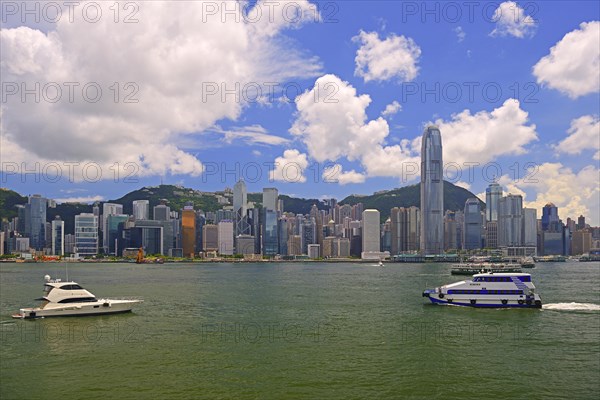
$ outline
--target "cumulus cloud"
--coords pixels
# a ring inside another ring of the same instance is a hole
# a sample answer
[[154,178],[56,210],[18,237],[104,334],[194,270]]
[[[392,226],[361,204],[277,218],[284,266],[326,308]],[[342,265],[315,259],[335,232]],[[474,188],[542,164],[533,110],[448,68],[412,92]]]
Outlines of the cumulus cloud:
[[[246,83],[285,82],[291,79],[315,76],[320,68],[319,61],[297,49],[282,33],[285,29],[296,28],[314,18],[314,5],[305,0],[277,2],[271,12],[275,17],[270,21],[264,11],[274,6],[259,0],[254,7],[262,7],[263,16],[254,22],[230,16],[223,21],[221,13],[207,17],[203,2],[144,2],[139,4],[138,24],[114,23],[113,18],[102,18],[96,23],[89,23],[78,17],[71,23],[64,17],[47,33],[27,27],[4,29],[0,32],[0,45],[2,49],[1,74],[4,82],[15,82],[32,90],[39,81],[41,98],[38,103],[31,94],[22,102],[20,94],[10,95],[2,105],[3,135],[1,153],[3,161],[64,161],[85,163],[94,162],[106,169],[117,163],[135,163],[139,168],[138,175],[171,174],[201,174],[203,166],[196,157],[178,148],[174,139],[181,135],[196,135],[222,119],[237,120],[248,103],[244,93]],[[239,138],[256,143],[277,142],[276,138],[256,131],[231,132],[229,139]],[[100,3],[106,16],[113,16],[109,3]],[[69,82],[75,82],[73,101],[69,100]],[[307,9],[300,19],[290,18],[289,14]],[[102,92],[97,101],[90,101],[98,87]],[[62,96],[55,101],[57,91],[61,90]],[[238,94],[225,94],[224,90],[232,90]],[[283,9],[289,10],[284,18]]]
[[[359,95],[354,87],[334,75],[326,75],[317,79],[313,88],[296,98],[297,114],[290,132],[306,145],[308,156],[319,162],[336,161],[342,158],[352,161],[359,161],[367,177],[399,177],[404,182],[419,179],[421,136],[402,139],[399,144],[388,145],[389,127],[387,121],[381,117],[373,120],[368,119],[366,110],[372,100],[365,94]],[[537,139],[536,126],[528,123],[528,113],[521,109],[518,100],[509,99],[504,104],[490,112],[484,110],[472,114],[469,109],[455,114],[448,120],[439,119],[435,121],[443,134],[444,162],[464,163],[469,162],[486,163],[504,155],[519,155],[527,152],[526,145]],[[506,140],[507,131],[511,134],[511,140]],[[331,87],[330,93],[323,88]]]
[[395,80],[399,82],[408,82],[414,80],[418,73],[418,68],[417,64],[422,51],[413,39],[391,34],[382,41],[377,32],[365,32],[361,30],[358,35],[353,38],[353,41],[360,44],[355,60],[356,66],[355,75],[363,78],[365,82]]
[[[381,117],[369,121],[365,110],[371,102],[371,97],[365,94],[359,95],[353,86],[334,75],[326,75],[317,79],[313,88],[297,97],[296,102],[297,111],[296,118],[289,132],[300,139],[306,145],[309,156],[319,162],[336,161],[341,158],[360,162],[368,176],[405,177],[407,172],[411,174],[410,179],[416,179],[417,175],[413,171],[418,168],[419,162],[418,155],[411,152],[409,141],[405,140],[398,145],[386,146],[385,141],[389,134],[389,126],[386,120]],[[364,178],[349,173],[338,181],[356,181]]]
[[538,61],[533,68],[533,73],[536,77],[538,83],[546,85],[567,95],[571,98],[576,98],[591,93],[596,93],[600,91],[600,46],[600,21],[581,23],[580,28],[568,33],[554,46],[550,49],[550,53]]
[[366,179],[365,175],[352,170],[345,172],[344,173],[343,168],[340,164],[336,164],[325,168],[322,175],[324,182],[331,183],[339,183],[340,185],[344,185],[354,183],[364,183]]
[[397,101],[393,101],[393,102],[387,105],[385,109],[381,114],[384,117],[392,116],[402,110],[402,105]]
[[492,36],[507,36],[509,35],[518,38],[522,38],[527,36],[531,36],[535,33],[536,25],[534,19],[530,16],[526,15],[524,9],[518,6],[518,4],[512,1],[507,1],[502,3],[501,3],[494,13],[492,20],[496,22],[496,28],[489,34]]
[[271,170],[269,176],[270,180],[281,181],[289,183],[302,183],[306,182],[306,178],[304,175],[304,171],[308,166],[308,162],[307,155],[302,153],[295,149],[292,149],[284,151],[283,156],[276,158],[274,163],[275,165],[273,170]]
[[553,147],[558,153],[579,154],[586,149],[590,149],[597,150],[593,158],[600,161],[600,121],[597,116],[585,115],[571,121],[571,125],[567,132],[568,137],[564,139],[557,145]]
[[[514,99],[507,99],[502,105],[490,112],[486,111],[480,111],[472,115],[469,109],[453,115],[449,121],[439,119],[434,122],[440,129],[443,139],[444,162],[455,162],[461,164],[467,162],[474,162],[485,163],[504,155],[519,155],[527,152],[526,145],[538,139],[535,124],[528,124],[528,113],[521,109],[518,101]],[[420,147],[420,138],[412,145]],[[507,135],[510,135],[510,140],[507,140]]]
[[[559,209],[559,215],[565,222],[567,217],[573,218],[584,214],[592,225],[598,225],[600,221],[600,189],[598,185],[598,178],[600,171],[596,166],[589,165],[576,172],[560,163],[543,163],[533,170],[523,179],[514,182],[508,175],[502,176],[498,182],[506,188],[508,192],[524,195],[524,207],[540,209],[549,202],[554,203]],[[532,193],[531,199],[526,193]]]

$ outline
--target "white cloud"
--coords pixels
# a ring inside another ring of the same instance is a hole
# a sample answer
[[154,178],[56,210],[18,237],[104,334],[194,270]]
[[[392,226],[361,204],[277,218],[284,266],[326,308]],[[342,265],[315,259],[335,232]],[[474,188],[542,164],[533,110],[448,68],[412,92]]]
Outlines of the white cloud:
[[224,135],[224,139],[227,143],[231,143],[235,140],[240,139],[252,144],[282,145],[289,142],[289,140],[281,137],[269,134],[265,128],[260,125],[249,125],[251,126],[235,127],[229,130],[224,130],[218,126],[208,130],[214,132],[219,133]]
[[472,185],[467,182],[461,181],[457,181],[459,182],[455,182],[454,185],[461,187],[467,190],[470,190]]
[[536,77],[539,84],[544,84],[573,98],[600,91],[600,46],[600,21],[581,23],[580,28],[568,33],[554,46],[550,49],[550,53],[538,61],[533,68],[533,73]]
[[344,185],[354,183],[364,183],[366,179],[365,175],[352,170],[345,172],[340,164],[336,164],[325,168],[322,175],[324,182],[331,183],[339,183],[340,185]]
[[496,28],[489,34],[492,36],[508,36],[508,35],[519,38],[522,38],[526,36],[533,36],[536,28],[536,23],[532,17],[525,14],[524,9],[518,6],[518,4],[512,1],[508,1],[501,3],[494,13],[492,20],[496,22]]
[[[315,76],[320,68],[319,62],[299,50],[281,34],[284,29],[295,28],[313,18],[295,20],[281,17],[286,6],[291,10],[315,8],[305,0],[278,2],[272,14],[276,17],[270,22],[266,12],[271,6],[260,0],[256,7],[262,7],[263,15],[257,23],[248,23],[230,16],[223,21],[221,12],[207,19],[201,2],[144,2],[139,4],[139,22],[131,24],[115,23],[112,18],[103,18],[92,24],[79,17],[72,22],[63,17],[48,34],[28,27],[0,30],[1,61],[0,72],[4,82],[24,82],[30,90],[36,83],[56,82],[62,89],[62,97],[55,103],[43,99],[37,104],[31,95],[23,103],[19,95],[10,96],[1,106],[3,129],[1,156],[3,161],[64,162],[98,163],[103,169],[103,178],[113,179],[109,167],[115,163],[131,162],[139,167],[138,175],[171,174],[201,174],[203,166],[197,158],[174,145],[180,135],[196,135],[222,119],[237,120],[248,103],[244,96],[245,83],[286,82],[293,78]],[[230,138],[240,137],[252,142],[271,143],[285,140],[257,132],[232,132]],[[95,103],[83,100],[82,87],[93,81],[102,89],[102,97]],[[76,82],[74,101],[69,102],[67,82]],[[239,100],[232,94],[223,99],[223,89],[235,89],[240,88]],[[112,15],[111,3],[101,2],[104,16]],[[131,93],[138,103],[124,103],[125,96]],[[119,94],[115,102],[114,82],[119,82]],[[215,89],[219,92],[210,96],[209,89]],[[310,10],[302,16],[313,15]]]
[[466,38],[466,31],[465,33],[461,26],[459,26],[455,28],[454,31],[456,33],[458,42],[460,43],[461,42]]
[[422,51],[413,39],[402,36],[390,35],[385,40],[380,40],[377,32],[365,32],[361,30],[358,35],[353,38],[354,41],[360,44],[355,60],[356,64],[355,75],[363,78],[365,82],[374,81],[385,81],[394,79],[400,82],[409,82],[416,78],[418,71],[417,64]]
[[567,132],[568,133],[568,137],[562,140],[558,145],[554,146],[555,150],[559,153],[576,154],[580,154],[583,150],[588,149],[597,150],[593,158],[600,161],[600,121],[597,116],[585,115],[571,121],[571,125]]
[[418,157],[411,153],[409,141],[404,141],[399,145],[385,146],[385,141],[389,134],[389,127],[387,121],[381,117],[368,121],[366,109],[372,101],[369,95],[358,95],[355,88],[335,75],[326,75],[317,79],[313,88],[296,98],[297,117],[290,130],[293,135],[301,139],[307,148],[309,156],[319,162],[336,161],[341,158],[360,161],[369,176],[380,176],[403,177],[406,171],[407,162],[411,164],[409,172],[419,165]]
[[[537,140],[536,126],[528,123],[528,113],[521,109],[518,101],[514,99],[508,99],[499,107],[490,112],[482,111],[472,114],[469,110],[465,110],[458,114],[453,114],[451,120],[447,121],[439,119],[434,122],[439,127],[443,138],[444,163],[453,162],[461,164],[465,162],[474,162],[485,163],[504,155],[519,155],[527,152],[525,146],[533,141]],[[413,142],[413,148],[418,148],[420,144],[420,138]]]
[[[580,215],[585,215],[592,225],[598,225],[600,221],[600,189],[598,182],[600,171],[596,166],[589,165],[576,172],[560,163],[545,163],[538,166],[537,170],[533,172],[523,179],[515,182],[507,175],[502,176],[498,182],[510,192],[516,194],[524,195],[524,207],[536,208],[539,214],[542,207],[549,202],[554,203],[559,209],[559,216],[564,222],[568,217],[575,218]],[[527,191],[532,194],[531,198],[527,195]]]
[[385,109],[381,114],[384,117],[392,116],[402,110],[402,105],[397,101],[393,101],[392,103],[387,105]]
[[304,171],[308,166],[308,162],[306,154],[301,153],[295,149],[285,150],[282,157],[277,157],[275,160],[275,165],[274,169],[270,171],[269,178],[270,180],[281,181],[289,183],[302,183],[306,182],[306,178],[304,175]]

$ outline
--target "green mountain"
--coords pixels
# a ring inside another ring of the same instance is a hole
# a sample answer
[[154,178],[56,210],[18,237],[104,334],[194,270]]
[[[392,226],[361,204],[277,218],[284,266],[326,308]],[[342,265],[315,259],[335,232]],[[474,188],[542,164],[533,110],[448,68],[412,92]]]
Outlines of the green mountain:
[[[390,210],[394,207],[406,207],[415,206],[420,207],[420,183],[392,190],[378,192],[370,196],[354,195],[349,196],[339,203],[353,205],[357,203],[363,203],[365,209],[370,208],[380,210],[383,222],[390,216]],[[444,208],[447,210],[463,210],[466,200],[477,196],[463,188],[446,181],[444,181]],[[480,200],[481,207],[485,209],[485,203]]]
[[19,204],[24,204],[28,201],[27,197],[22,196],[18,193],[8,189],[0,188],[0,221],[4,220],[8,220],[12,218],[17,216],[17,210],[15,206]]
[[[195,209],[201,209],[205,211],[215,211],[221,207],[214,192],[203,192],[196,190],[173,185],[161,185],[153,187],[145,187],[131,192],[118,199],[108,201],[109,203],[123,204],[124,213],[131,214],[133,208],[132,204],[134,200],[148,200],[150,204],[150,217],[152,217],[152,208],[160,204],[162,200],[166,200],[168,205],[172,210],[177,211],[181,210],[188,203],[192,203]],[[216,194],[223,194],[223,192],[216,192]]]

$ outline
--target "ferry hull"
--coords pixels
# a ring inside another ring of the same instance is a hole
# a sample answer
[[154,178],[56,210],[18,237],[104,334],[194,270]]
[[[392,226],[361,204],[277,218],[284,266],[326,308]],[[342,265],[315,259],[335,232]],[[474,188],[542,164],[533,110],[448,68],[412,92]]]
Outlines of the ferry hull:
[[533,308],[542,309],[542,303],[538,296],[533,299],[512,298],[504,299],[485,299],[479,298],[475,299],[453,298],[446,295],[442,298],[439,298],[438,295],[433,292],[427,290],[423,292],[423,297],[427,297],[433,304],[448,305],[479,308]]

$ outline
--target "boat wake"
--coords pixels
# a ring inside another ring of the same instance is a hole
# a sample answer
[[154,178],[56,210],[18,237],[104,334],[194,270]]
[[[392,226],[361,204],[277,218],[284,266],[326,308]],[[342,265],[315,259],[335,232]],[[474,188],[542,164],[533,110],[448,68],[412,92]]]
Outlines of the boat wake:
[[580,303],[573,302],[569,303],[558,303],[544,304],[543,309],[547,310],[570,311],[600,311],[600,305],[591,303]]

